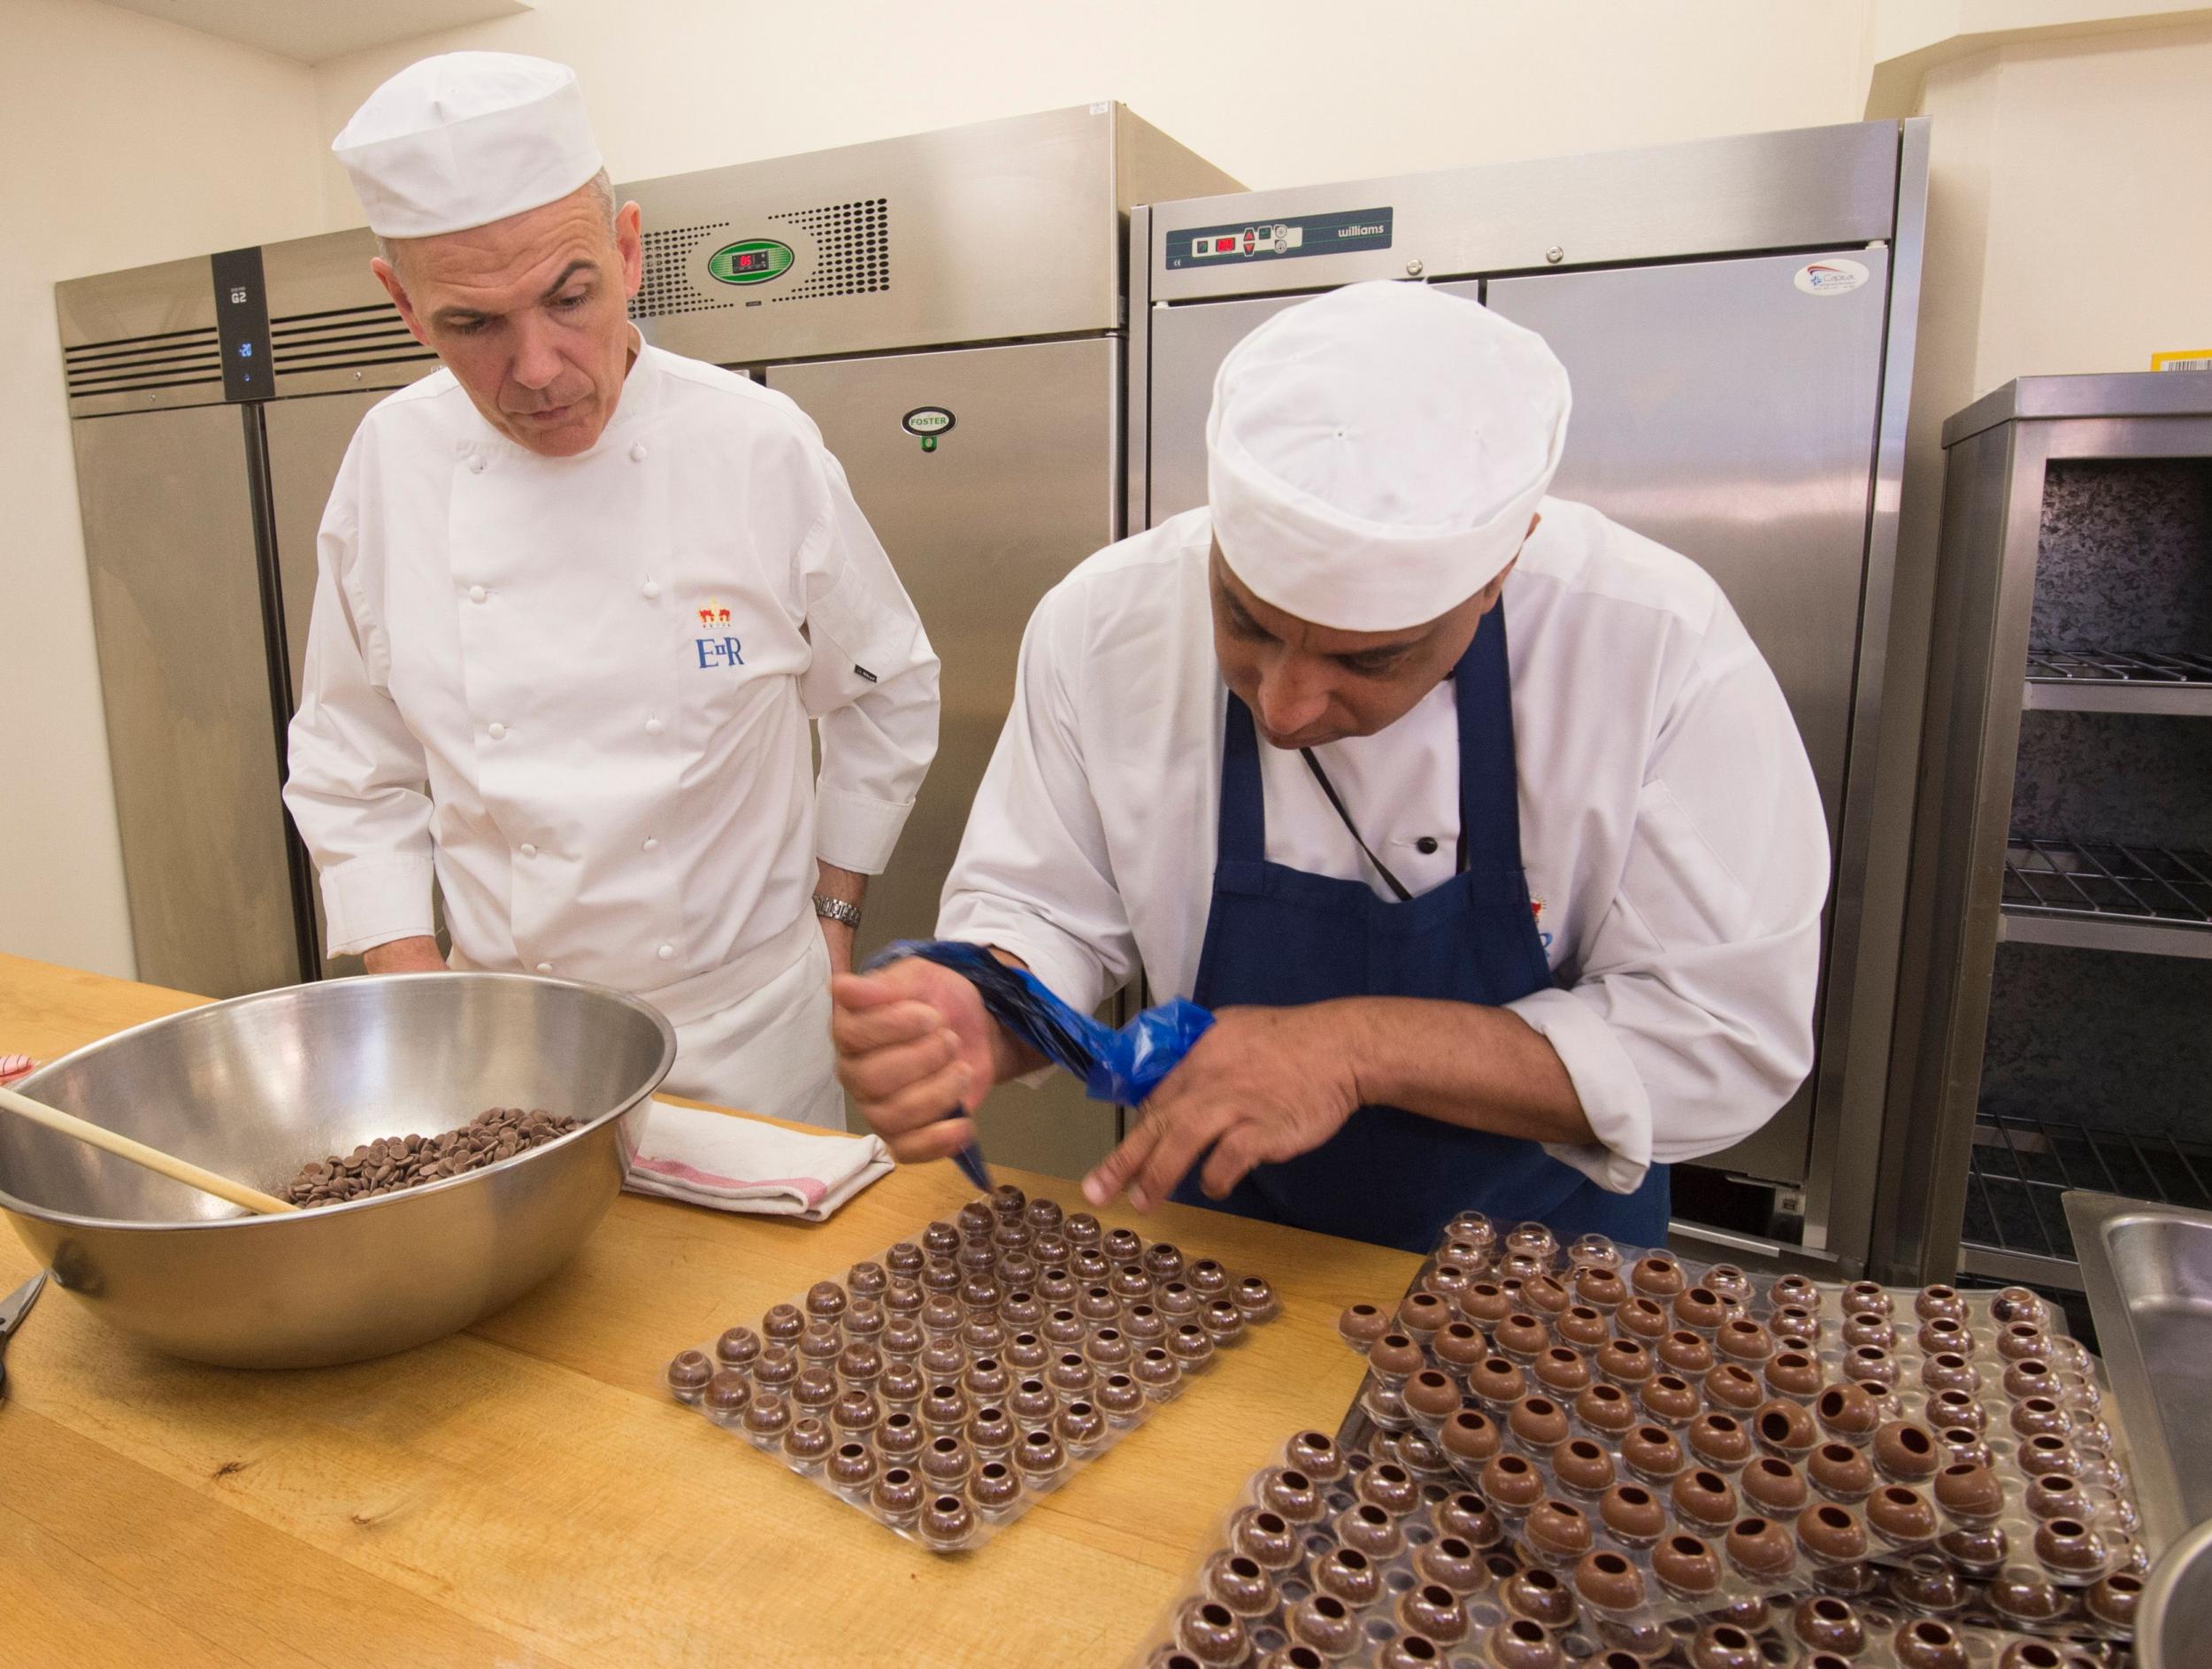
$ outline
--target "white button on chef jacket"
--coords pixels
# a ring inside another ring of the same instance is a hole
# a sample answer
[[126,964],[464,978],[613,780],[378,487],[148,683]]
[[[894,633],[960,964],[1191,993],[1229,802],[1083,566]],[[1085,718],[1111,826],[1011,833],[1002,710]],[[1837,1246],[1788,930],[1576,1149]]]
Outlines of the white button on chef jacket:
[[[788,399],[733,373],[641,347],[600,441],[576,458],[542,459],[495,434],[443,370],[388,397],[363,419],[342,468],[319,532],[319,582],[285,798],[319,867],[333,955],[430,931],[434,862],[458,965],[509,968],[557,963],[565,975],[652,996],[675,1022],[735,1002],[726,973],[807,948],[817,858],[870,873],[884,868],[935,746],[937,663],[914,611],[817,429]],[[636,584],[641,553],[671,607],[611,608]],[[501,597],[497,609],[451,606],[459,575]],[[545,850],[534,861],[503,833],[520,827]],[[821,725],[818,785],[809,731]]]
[[[1784,1104],[1809,1070],[1828,836],[1816,783],[1779,687],[1715,583],[1693,564],[1578,504],[1548,499],[1502,595],[1509,627],[1524,865],[1556,986],[1507,1005],[1550,1041],[1571,1076],[1599,1143],[1550,1150],[1614,1190],[1632,1190],[1651,1163],[1691,1159],[1738,1141]],[[977,799],[945,896],[938,932],[1013,951],[1074,1005],[1088,1009],[1143,965],[1156,999],[1193,992],[1213,882],[1225,694],[1213,650],[1207,573],[1211,525],[1202,507],[1089,558],[1041,604],[1024,638],[1015,706]],[[1459,827],[1458,726],[1448,681],[1385,731],[1317,750],[1361,834],[1410,889],[1424,891],[1452,875]],[[1298,757],[1261,743],[1268,859],[1386,890]]]

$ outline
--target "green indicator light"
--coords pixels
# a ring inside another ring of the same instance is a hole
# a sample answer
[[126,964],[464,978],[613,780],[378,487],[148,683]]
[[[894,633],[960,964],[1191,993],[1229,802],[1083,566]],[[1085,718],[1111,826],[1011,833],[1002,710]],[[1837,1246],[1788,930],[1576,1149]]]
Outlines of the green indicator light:
[[708,276],[724,284],[746,285],[760,283],[780,277],[792,267],[795,254],[788,245],[771,239],[751,239],[731,243],[713,252],[707,259]]
[[937,450],[938,440],[934,435],[926,435],[921,437],[921,448],[926,453],[933,452]]

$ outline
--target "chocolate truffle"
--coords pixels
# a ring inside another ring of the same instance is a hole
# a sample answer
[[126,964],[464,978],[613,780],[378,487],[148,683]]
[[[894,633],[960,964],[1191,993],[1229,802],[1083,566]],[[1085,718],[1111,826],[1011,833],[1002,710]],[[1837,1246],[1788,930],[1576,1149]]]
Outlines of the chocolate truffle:
[[1533,1371],[1535,1377],[1555,1394],[1571,1396],[1591,1383],[1591,1369],[1588,1360],[1578,1352],[1563,1345],[1555,1345],[1537,1354],[1534,1359]]
[[1559,1317],[1554,1325],[1555,1334],[1561,1342],[1582,1350],[1594,1350],[1605,1343],[1611,1334],[1604,1314],[1586,1304],[1578,1304],[1571,1306]]
[[1069,1273],[1079,1284],[1095,1284],[1103,1281],[1110,1272],[1111,1264],[1097,1248],[1074,1248],[1065,1260],[1065,1265]]
[[1701,1400],[1696,1388],[1676,1373],[1660,1373],[1647,1381],[1639,1388],[1638,1400],[1647,1413],[1668,1423],[1686,1423],[1699,1411]]
[[1686,1329],[1677,1328],[1660,1340],[1656,1347],[1656,1358],[1665,1367],[1681,1375],[1701,1375],[1710,1371],[1718,1358],[1711,1343],[1697,1334]]
[[1864,1558],[1869,1551],[1869,1541],[1863,1523],[1846,1507],[1831,1503],[1808,1506],[1798,1515],[1794,1527],[1798,1548],[1808,1559],[1821,1565],[1847,1564]]
[[2062,1580],[2082,1581],[2101,1575],[2109,1560],[2109,1551],[2101,1534],[2079,1519],[2055,1519],[2043,1521],[2035,1531],[2034,1551],[2045,1568]]
[[1823,1430],[1834,1436],[1853,1439],[1864,1437],[1873,1433],[1880,1423],[1881,1405],[1878,1398],[1862,1383],[1850,1382],[1830,1386],[1822,1391],[1813,1404],[1815,1418]]
[[1801,1510],[1809,1497],[1803,1475],[1788,1462],[1772,1456],[1763,1456],[1747,1466],[1739,1479],[1739,1488],[1756,1508],[1770,1514],[1786,1515]]
[[1315,1559],[1311,1573],[1315,1589],[1336,1598],[1350,1608],[1362,1607],[1373,1602],[1380,1594],[1380,1577],[1372,1562],[1355,1549],[1333,1546]]
[[703,1352],[693,1350],[681,1352],[672,1360],[666,1372],[666,1381],[672,1394],[680,1401],[697,1404],[716,1373],[714,1365]]
[[1513,1407],[1508,1417],[1509,1428],[1522,1443],[1532,1449],[1548,1450],[1568,1438],[1570,1428],[1565,1411],[1557,1403],[1544,1396],[1529,1396]]
[[1463,1372],[1480,1361],[1489,1354],[1489,1347],[1480,1332],[1466,1321],[1455,1321],[1448,1324],[1435,1335],[1431,1347],[1440,1362]]
[[1470,1619],[1457,1594],[1441,1583],[1423,1583],[1400,1597],[1396,1610],[1398,1621],[1409,1635],[1422,1637],[1439,1645],[1452,1645],[1465,1638],[1470,1629]]
[[1706,1402],[1739,1415],[1753,1412],[1765,1402],[1767,1392],[1757,1378],[1743,1365],[1733,1363],[1718,1364],[1704,1375],[1701,1385]]
[[[1456,1536],[1444,1535],[1417,1547],[1413,1557],[1415,1573],[1424,1582],[1432,1583],[1459,1596],[1472,1594],[1487,1584],[1487,1573],[1472,1546]],[[1364,1604],[1348,1599],[1347,1604]]]
[[1688,1471],[1675,1478],[1668,1492],[1675,1511],[1687,1522],[1701,1527],[1718,1529],[1732,1524],[1739,1515],[1736,1490],[1725,1477],[1708,1468]]
[[1946,1623],[1930,1618],[1901,1622],[1891,1640],[1892,1651],[1901,1669],[1968,1669],[1970,1657],[1956,1631]]
[[1849,1502],[1863,1500],[1875,1488],[1878,1481],[1870,1459],[1866,1454],[1847,1443],[1831,1442],[1815,1448],[1804,1465],[1812,1486],[1832,1498]]
[[1525,1378],[1517,1365],[1502,1357],[1491,1357],[1476,1365],[1468,1373],[1468,1385],[1477,1398],[1494,1410],[1516,1403],[1526,1394]]
[[1251,1643],[1241,1619],[1218,1602],[1202,1598],[1187,1601],[1176,1615],[1175,1637],[1181,1649],[1202,1665],[1234,1665],[1247,1661]]
[[1496,1545],[1503,1538],[1503,1530],[1482,1497],[1471,1491],[1460,1491],[1435,1504],[1431,1511],[1432,1521],[1440,1534],[1463,1540],[1479,1551]]
[[1857,1656],[1866,1647],[1865,1627],[1851,1605],[1835,1597],[1816,1596],[1801,1600],[1791,1615],[1791,1629],[1798,1642],[1813,1650],[1834,1653],[1847,1658]]
[[1738,1420],[1724,1413],[1706,1412],[1691,1421],[1686,1434],[1690,1451],[1705,1465],[1730,1471],[1748,1462],[1752,1453],[1751,1436]]
[[1685,1465],[1685,1454],[1680,1442],[1669,1429],[1647,1423],[1633,1429],[1623,1437],[1619,1445],[1621,1459],[1629,1470],[1647,1481],[1661,1481],[1672,1478]]
[[1141,1260],[1145,1272],[1157,1282],[1179,1279],[1185,1273],[1186,1260],[1183,1252],[1171,1242],[1157,1242],[1144,1249]]
[[1573,1588],[1581,1600],[1601,1612],[1621,1613],[1638,1610],[1645,1601],[1645,1587],[1642,1575],[1636,1566],[1617,1551],[1601,1550],[1587,1553],[1574,1568]]
[[1550,1461],[1555,1477],[1563,1487],[1578,1495],[1596,1496],[1611,1487],[1615,1481],[1615,1468],[1611,1456],[1600,1445],[1585,1438],[1577,1438],[1559,1444],[1551,1453]]
[[1509,1453],[1495,1456],[1484,1465],[1481,1476],[1481,1491],[1494,1505],[1509,1513],[1522,1512],[1532,1507],[1544,1496],[1543,1479],[1525,1457]]
[[1479,1465],[1497,1453],[1501,1444],[1501,1436],[1494,1422],[1478,1411],[1460,1410],[1444,1422],[1439,1438],[1445,1451],[1457,1461]]
[[926,1336],[918,1322],[910,1316],[898,1316],[891,1319],[877,1341],[877,1347],[887,1358],[895,1359],[910,1359],[918,1356],[926,1346]]
[[1678,1599],[1701,1599],[1716,1593],[1720,1588],[1723,1574],[1720,1558],[1708,1542],[1699,1536],[1684,1534],[1667,1537],[1655,1547],[1652,1557],[1654,1573],[1663,1588]]
[[1796,1563],[1796,1552],[1792,1538],[1780,1524],[1764,1518],[1748,1517],[1738,1520],[1728,1531],[1724,1547],[1731,1565],[1748,1577],[1761,1581],[1777,1580],[1788,1574]]
[[1048,1313],[1037,1328],[1048,1343],[1065,1349],[1079,1346],[1088,1336],[1088,1331],[1081,1319],[1066,1308],[1058,1308]]
[[1540,1558],[1553,1564],[1571,1563],[1593,1546],[1593,1529],[1588,1518],[1571,1504],[1554,1498],[1541,1501],[1531,1511],[1523,1531],[1530,1550]]
[[1360,1473],[1353,1487],[1358,1501],[1377,1506],[1394,1517],[1410,1512],[1420,1504],[1419,1486],[1404,1468],[1390,1462],[1370,1466]]
[[[1395,1557],[1404,1547],[1404,1535],[1397,1519],[1372,1503],[1361,1501],[1339,1514],[1333,1526],[1338,1541],[1343,1545],[1359,1551],[1371,1561],[1381,1563]],[[1298,1557],[1295,1541],[1291,1542],[1291,1559]],[[1285,1522],[1268,1515],[1276,1524]]]
[[1102,1285],[1094,1285],[1085,1289],[1078,1297],[1075,1307],[1079,1315],[1085,1320],[1110,1322],[1118,1319],[1120,1312],[1120,1303],[1110,1289]]

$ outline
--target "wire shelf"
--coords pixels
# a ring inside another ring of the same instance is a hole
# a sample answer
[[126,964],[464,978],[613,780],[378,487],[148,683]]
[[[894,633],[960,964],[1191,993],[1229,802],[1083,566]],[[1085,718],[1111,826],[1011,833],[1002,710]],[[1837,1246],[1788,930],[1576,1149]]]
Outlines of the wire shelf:
[[2212,1209],[2212,1149],[2161,1134],[2140,1134],[2060,1119],[1984,1112],[1977,1119],[1970,1157],[1968,1196],[1961,1237],[1962,1265],[2001,1275],[2041,1270],[2047,1278],[2064,1281],[2076,1253],[2060,1196],[2068,1189],[2083,1188],[2200,1209]]
[[2212,653],[2155,654],[2090,649],[2055,650],[2029,651],[2027,665],[2028,682],[2042,684],[2156,685],[2212,685]]
[[2146,845],[2087,842],[2013,834],[2008,840],[2001,904],[2007,914],[2016,916],[2095,917],[2110,921],[2212,928],[2212,853]]

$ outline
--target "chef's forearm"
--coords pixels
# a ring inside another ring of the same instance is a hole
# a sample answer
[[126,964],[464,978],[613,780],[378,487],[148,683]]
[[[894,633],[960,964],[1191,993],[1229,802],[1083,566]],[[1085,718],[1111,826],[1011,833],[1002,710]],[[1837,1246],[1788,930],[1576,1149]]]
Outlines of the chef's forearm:
[[818,879],[816,890],[819,895],[860,908],[864,902],[870,876],[857,871],[840,867],[826,861],[818,859]]
[[1509,1010],[1454,1001],[1370,997],[1346,999],[1319,1005],[1341,1029],[1350,1055],[1361,1104],[1398,1106],[1441,1121],[1541,1142],[1580,1146],[1596,1141],[1568,1070],[1546,1038]]

